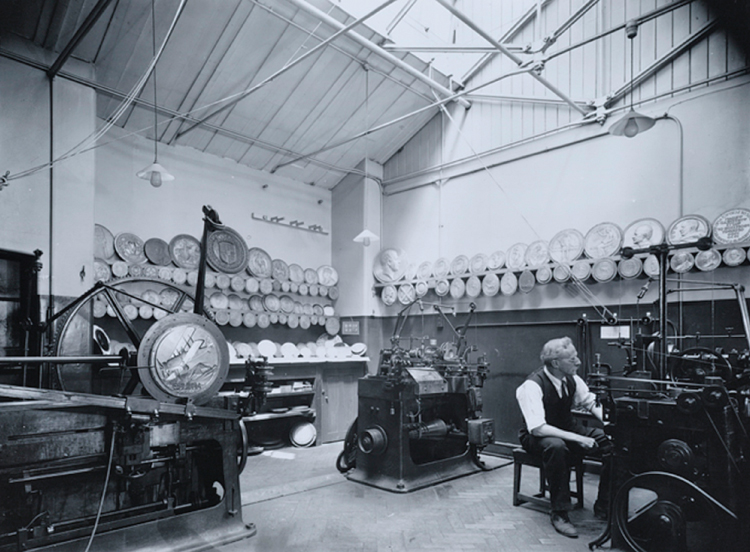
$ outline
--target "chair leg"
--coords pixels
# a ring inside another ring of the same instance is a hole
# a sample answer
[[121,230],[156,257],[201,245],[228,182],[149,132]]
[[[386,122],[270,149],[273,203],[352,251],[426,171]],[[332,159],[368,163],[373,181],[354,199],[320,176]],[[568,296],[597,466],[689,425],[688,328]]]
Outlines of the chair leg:
[[578,505],[583,509],[584,501],[584,494],[583,490],[584,484],[583,477],[584,475],[583,462],[579,462],[576,467],[576,489],[577,493]]
[[514,462],[514,472],[513,495],[513,506],[519,506],[521,503],[518,496],[520,492],[522,463],[518,462]]

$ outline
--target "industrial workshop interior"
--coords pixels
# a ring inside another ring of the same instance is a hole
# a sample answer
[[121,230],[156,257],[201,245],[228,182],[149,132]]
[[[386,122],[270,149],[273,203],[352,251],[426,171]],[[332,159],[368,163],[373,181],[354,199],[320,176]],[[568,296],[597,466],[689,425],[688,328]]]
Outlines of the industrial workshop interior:
[[286,552],[506,551],[747,552],[750,540],[750,259],[750,3],[723,0],[4,0],[0,10],[0,552]]

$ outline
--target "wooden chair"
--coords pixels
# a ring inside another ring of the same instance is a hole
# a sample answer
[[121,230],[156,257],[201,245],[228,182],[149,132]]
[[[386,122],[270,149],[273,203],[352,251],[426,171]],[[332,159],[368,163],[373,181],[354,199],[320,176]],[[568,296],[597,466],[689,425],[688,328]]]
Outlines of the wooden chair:
[[[549,499],[546,495],[547,488],[547,484],[541,457],[531,454],[522,448],[518,447],[512,450],[514,466],[513,497],[513,505],[518,506],[523,503],[528,502],[544,507],[548,508],[550,504]],[[527,495],[520,492],[521,485],[522,467],[525,465],[535,467],[539,469],[539,493],[534,495]],[[575,473],[576,490],[571,490],[571,496],[577,500],[576,505],[577,508],[583,508],[584,501],[583,482],[584,466],[582,457],[576,457],[572,469]]]

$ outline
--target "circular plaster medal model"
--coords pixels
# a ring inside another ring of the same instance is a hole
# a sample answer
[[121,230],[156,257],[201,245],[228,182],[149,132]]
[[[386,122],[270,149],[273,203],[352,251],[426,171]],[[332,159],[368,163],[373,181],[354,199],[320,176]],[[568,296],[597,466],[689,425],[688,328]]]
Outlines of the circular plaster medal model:
[[105,261],[113,262],[116,258],[114,244],[114,236],[107,228],[99,224],[95,224],[94,238],[94,256]]
[[416,293],[413,285],[409,283],[404,283],[399,286],[397,291],[398,299],[401,304],[407,305],[413,302],[416,298]]
[[433,273],[437,279],[444,279],[449,274],[450,270],[450,265],[449,261],[445,258],[441,257],[436,260],[433,265]]
[[650,254],[643,262],[643,270],[649,277],[654,278],[658,278],[660,271],[659,261],[655,254]]
[[670,258],[670,268],[677,273],[685,273],[691,270],[696,262],[692,253],[685,251],[678,251]]
[[665,235],[665,231],[663,225],[658,220],[651,218],[643,218],[632,223],[624,230],[623,247],[630,247],[634,249],[642,249],[663,243]]
[[459,255],[452,260],[450,267],[450,271],[452,275],[456,276],[460,276],[466,273],[468,269],[469,265],[469,260],[467,256],[463,255]]
[[490,255],[487,262],[487,268],[490,270],[497,270],[504,266],[506,261],[506,256],[505,252],[501,250],[497,250]]
[[451,281],[450,288],[450,293],[452,298],[457,299],[463,297],[466,287],[464,282],[462,278],[456,278]]
[[741,264],[745,261],[746,257],[746,253],[744,249],[740,247],[732,247],[725,250],[722,256],[723,262],[728,266],[737,266]]
[[221,229],[215,230],[208,234],[206,241],[206,258],[207,262],[215,271],[227,274],[236,274],[245,270],[248,262],[248,249],[245,241],[239,233],[229,227],[225,227]]
[[576,279],[580,281],[584,281],[590,277],[591,271],[591,266],[587,260],[582,259],[574,262],[571,268],[571,273]]
[[447,279],[441,279],[436,282],[435,289],[435,293],[439,296],[443,296],[447,295],[450,290],[450,285]]
[[192,236],[185,234],[180,234],[172,238],[169,244],[169,250],[172,261],[180,268],[187,270],[194,270],[198,269],[200,262],[200,255],[201,251],[200,242]]
[[246,269],[250,275],[262,279],[267,278],[271,278],[273,273],[272,260],[269,254],[261,248],[253,247],[248,250],[248,261]]
[[617,265],[614,260],[607,258],[596,260],[592,268],[592,274],[595,280],[601,283],[605,283],[611,281],[617,273]]
[[710,236],[711,232],[711,224],[707,219],[699,215],[687,215],[678,219],[671,224],[667,231],[667,242],[671,245],[675,245],[695,242],[702,238]]
[[713,249],[703,251],[699,251],[695,257],[695,266],[702,271],[711,271],[716,269],[721,264],[722,256],[717,250]]
[[286,262],[281,259],[272,259],[272,278],[280,282],[286,282],[289,280],[290,272],[289,266]]
[[551,239],[548,246],[549,256],[554,262],[562,264],[570,264],[580,256],[583,250],[584,244],[584,239],[582,233],[575,229],[567,229],[559,232]]
[[623,235],[622,229],[618,225],[608,222],[604,222],[596,225],[588,231],[584,240],[584,252],[589,258],[598,259],[613,256],[619,252],[622,245]]
[[514,273],[509,271],[505,273],[501,279],[500,284],[500,289],[503,295],[508,296],[514,294],[518,286],[518,282],[517,278]]
[[543,266],[536,270],[536,279],[539,284],[545,284],[551,281],[552,277],[552,270],[547,266]]
[[527,247],[527,245],[522,243],[516,243],[507,251],[506,266],[513,271],[519,271],[523,269],[526,263],[525,258]]
[[526,265],[531,268],[535,268],[547,264],[550,260],[548,247],[548,243],[542,240],[538,240],[531,243],[526,250],[524,258]]
[[397,291],[395,286],[389,284],[383,287],[381,293],[381,298],[383,302],[386,306],[390,306],[394,304],[397,299]]
[[526,269],[521,274],[518,280],[518,287],[522,293],[529,293],[534,288],[536,281],[534,275],[530,270]]
[[482,253],[478,253],[472,257],[469,264],[471,274],[477,275],[482,273],[486,271],[489,261],[488,256]]
[[473,275],[468,278],[466,285],[466,292],[467,296],[474,298],[479,296],[482,290],[482,285],[480,280],[478,276]]
[[190,313],[178,313],[155,322],[145,334],[138,351],[139,377],[146,391],[157,400],[172,402],[178,399],[187,399],[199,405],[205,403],[217,393],[226,379],[229,367],[229,350],[226,341],[218,327],[206,318]]
[[489,273],[484,276],[482,280],[482,290],[483,294],[489,297],[496,295],[498,293],[500,286],[500,280],[496,273]]
[[425,281],[429,280],[432,276],[432,263],[429,261],[425,261],[418,266],[417,271],[417,277],[421,280]]
[[624,279],[630,279],[635,278],[641,274],[643,262],[638,257],[631,257],[633,258],[620,260],[618,267],[619,275]]
[[383,250],[376,256],[373,266],[373,275],[379,282],[388,284],[396,281],[402,278],[409,264],[404,251],[396,248],[388,248]]
[[122,259],[130,264],[141,264],[147,261],[144,250],[144,241],[133,233],[123,232],[116,235],[114,239],[114,248],[117,253]]
[[739,208],[729,210],[717,217],[713,224],[713,237],[715,242],[721,244],[734,244],[744,242],[750,240],[750,210]]

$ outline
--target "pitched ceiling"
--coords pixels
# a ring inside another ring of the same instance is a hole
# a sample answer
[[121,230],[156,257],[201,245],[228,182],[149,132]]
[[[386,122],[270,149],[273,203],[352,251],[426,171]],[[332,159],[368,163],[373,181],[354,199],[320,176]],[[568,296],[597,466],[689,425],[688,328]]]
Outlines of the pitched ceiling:
[[[450,80],[410,53],[387,53],[378,46],[386,40],[363,24],[348,28],[355,19],[327,0],[154,0],[155,42],[152,35],[152,3],[148,0],[6,0],[2,15],[4,29],[56,54],[57,61],[48,72],[62,78],[74,78],[97,89],[97,116],[107,121],[133,90],[137,90],[132,102],[115,123],[127,130],[153,138],[154,74],[144,81],[156,56],[158,138],[161,143],[188,146],[259,169],[330,189],[366,157],[383,164],[438,111],[434,106],[363,137],[366,130],[430,106],[435,100],[432,89],[442,98],[450,94]],[[95,67],[93,80],[72,74],[68,55]]]

